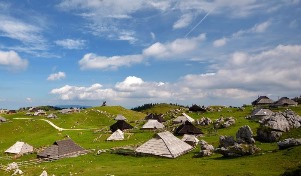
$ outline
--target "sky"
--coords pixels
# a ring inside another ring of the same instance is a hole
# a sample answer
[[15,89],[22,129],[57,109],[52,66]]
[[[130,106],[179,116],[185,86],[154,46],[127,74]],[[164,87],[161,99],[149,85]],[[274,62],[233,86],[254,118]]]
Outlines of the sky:
[[262,94],[274,100],[284,96],[291,98],[301,95],[301,0],[191,0],[187,1],[169,0],[25,0],[0,0],[0,108],[14,109],[42,105],[77,105],[100,106],[104,100],[109,105],[118,105],[129,108],[149,103],[176,103],[189,106],[193,104],[204,105],[226,105],[239,106],[250,103]]

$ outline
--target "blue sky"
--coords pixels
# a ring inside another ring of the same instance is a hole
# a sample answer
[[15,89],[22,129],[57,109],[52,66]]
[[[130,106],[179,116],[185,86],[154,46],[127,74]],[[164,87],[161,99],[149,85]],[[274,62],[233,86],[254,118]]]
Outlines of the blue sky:
[[15,108],[42,105],[76,104],[96,106],[105,101],[110,105],[119,105],[129,108],[146,103],[172,102],[187,105],[195,104],[206,105],[235,105],[249,104],[260,95],[266,95],[275,100],[279,97],[286,96],[292,98],[300,95],[301,79],[300,73],[301,65],[301,2],[297,0],[262,1],[252,0],[191,0],[187,1],[165,0],[57,0],[50,1],[28,0],[21,1],[13,0],[1,0],[0,5],[0,108]]

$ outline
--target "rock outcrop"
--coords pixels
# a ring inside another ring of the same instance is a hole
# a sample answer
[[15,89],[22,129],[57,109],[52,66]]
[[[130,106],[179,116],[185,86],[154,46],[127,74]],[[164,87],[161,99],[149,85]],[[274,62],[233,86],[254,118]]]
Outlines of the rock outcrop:
[[205,126],[210,124],[214,122],[209,118],[207,117],[202,117],[201,119],[197,121],[197,125],[198,124],[202,126]]
[[255,141],[253,137],[253,133],[250,127],[246,125],[241,127],[240,127],[236,134],[236,139],[238,143],[242,143],[253,144],[255,143]]
[[226,157],[239,157],[248,155],[252,155],[260,151],[261,150],[254,145],[246,144],[240,144],[236,143],[235,145],[227,147],[227,148],[222,147],[217,149],[216,152],[221,154]]
[[206,142],[207,141],[202,140],[199,142],[200,146],[200,151],[199,155],[202,156],[209,156],[213,154],[214,148],[214,147]]
[[282,141],[277,142],[279,149],[284,149],[289,148],[295,146],[301,145],[301,138],[299,139],[289,138],[287,139],[286,139]]
[[236,140],[235,142],[234,137],[230,136],[220,136],[220,140],[219,138],[220,143],[219,148],[218,148],[214,151],[221,154],[225,157],[238,157],[248,155],[252,155],[260,151],[260,149],[256,147],[254,138],[253,137],[253,133],[250,127],[248,126],[243,126],[241,127],[240,127],[236,134]]
[[275,142],[279,140],[282,135],[283,132],[286,132],[293,128],[299,128],[301,125],[301,117],[290,110],[285,110],[287,111],[274,113],[273,114],[261,121],[260,120],[261,125],[257,130],[257,136],[260,141],[267,142]]
[[234,123],[235,125],[235,119],[232,117],[225,117],[227,118],[222,117],[220,118],[215,120],[214,123],[214,127],[217,128],[226,128],[232,126]]
[[236,143],[234,139],[234,137],[230,136],[220,136],[219,139],[219,143],[220,143],[219,147],[223,147],[225,148],[231,146],[232,146]]

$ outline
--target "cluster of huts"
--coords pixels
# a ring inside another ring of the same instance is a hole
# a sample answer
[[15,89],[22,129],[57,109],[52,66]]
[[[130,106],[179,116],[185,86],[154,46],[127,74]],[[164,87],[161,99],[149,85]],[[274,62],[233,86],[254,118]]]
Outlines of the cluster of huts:
[[252,105],[255,106],[266,106],[273,107],[290,106],[295,106],[299,104],[293,100],[288,98],[289,97],[283,97],[276,101],[274,101],[268,97],[266,96],[259,96],[256,100],[252,102]]
[[[151,113],[145,117],[146,123],[140,128],[143,130],[156,130],[160,131],[154,137],[135,149],[135,153],[140,154],[153,155],[171,158],[175,158],[188,152],[194,148],[199,141],[197,137],[204,133],[194,125],[195,120],[188,115],[183,113],[172,120],[172,124],[179,124],[173,131],[173,133],[166,131],[163,122],[165,122],[163,115],[153,114]],[[57,159],[81,155],[87,153],[87,150],[78,145],[68,137],[67,139],[56,141],[50,146],[37,154],[38,158]],[[123,115],[120,114],[115,117],[116,122],[110,126],[110,130],[112,133],[107,139],[107,141],[113,141],[124,140],[124,131],[134,128]],[[295,106],[298,104],[285,96],[277,101],[273,101],[266,96],[261,96],[251,103],[255,106]],[[34,148],[27,143],[18,141],[4,152],[6,153],[19,154],[23,154],[33,152]],[[271,110],[259,108],[252,112],[252,117],[260,119],[262,116],[267,116],[273,113]],[[199,111],[205,111],[205,108],[201,107],[201,108],[195,106],[190,110]],[[6,121],[5,118],[0,117],[0,121]],[[181,140],[175,136],[183,136]],[[52,114],[53,118],[56,118],[54,114]],[[38,111],[40,113],[44,112]]]

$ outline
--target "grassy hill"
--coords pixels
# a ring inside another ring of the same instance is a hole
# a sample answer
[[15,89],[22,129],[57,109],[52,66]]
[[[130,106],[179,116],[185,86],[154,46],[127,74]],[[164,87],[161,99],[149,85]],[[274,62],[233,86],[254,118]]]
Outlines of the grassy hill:
[[[261,143],[256,141],[256,145],[263,150],[260,155],[242,157],[230,159],[224,158],[219,153],[209,157],[197,158],[193,157],[200,151],[198,147],[186,155],[173,159],[169,159],[157,157],[140,157],[119,155],[108,152],[99,155],[95,155],[99,149],[109,149],[124,146],[135,146],[140,145],[151,138],[157,132],[140,130],[140,128],[145,122],[143,120],[147,113],[160,113],[169,115],[181,107],[167,104],[159,104],[149,109],[139,112],[129,110],[119,106],[114,106],[94,107],[83,110],[79,113],[65,114],[60,114],[55,111],[50,111],[46,113],[56,113],[59,118],[51,120],[54,124],[62,128],[70,129],[81,128],[89,130],[76,131],[74,130],[58,131],[41,119],[47,119],[44,117],[25,116],[25,112],[9,115],[1,115],[10,121],[0,125],[0,166],[13,162],[27,161],[36,158],[36,153],[26,155],[16,159],[8,158],[11,156],[3,153],[5,150],[17,141],[24,141],[37,148],[45,147],[50,145],[56,140],[60,140],[68,136],[72,138],[79,145],[91,151],[89,154],[73,158],[68,158],[46,163],[35,165],[21,166],[21,170],[27,175],[40,175],[44,169],[51,175],[106,175],[110,174],[115,175],[279,175],[288,169],[294,169],[301,165],[301,147],[296,147],[285,150],[278,150],[277,143]],[[199,119],[202,117],[209,117],[212,119],[216,119],[220,117],[235,117],[236,124],[228,128],[218,130],[212,133],[212,126],[208,126],[204,127],[198,126],[204,132],[204,136],[199,138],[205,140],[216,147],[219,145],[218,140],[220,135],[234,136],[240,126],[249,125],[255,134],[259,124],[255,122],[247,120],[245,117],[251,113],[253,107],[249,106],[243,111],[238,110],[237,108],[223,107],[218,110],[204,113],[186,113],[195,119]],[[127,118],[129,123],[135,127],[135,128],[125,134],[126,140],[110,142],[104,140],[110,136],[109,126],[116,122],[114,119],[117,114],[121,114]],[[283,135],[283,137],[301,137],[301,127]],[[301,106],[291,108],[301,116]],[[10,175],[12,174],[0,170],[0,175]],[[31,119],[14,119],[16,118],[33,118]],[[285,110],[283,109],[274,109],[274,111]]]

